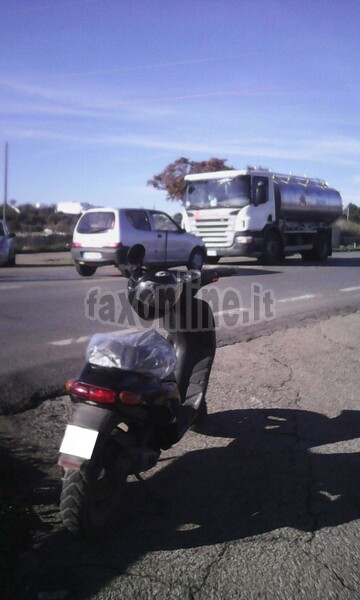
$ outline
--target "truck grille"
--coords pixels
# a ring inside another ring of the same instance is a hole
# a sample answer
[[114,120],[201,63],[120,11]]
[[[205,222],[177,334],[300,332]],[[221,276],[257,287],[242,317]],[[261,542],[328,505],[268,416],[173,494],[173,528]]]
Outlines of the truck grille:
[[235,216],[229,216],[220,218],[200,217],[198,219],[190,218],[191,232],[201,237],[208,248],[225,247],[231,246],[233,243],[234,227]]

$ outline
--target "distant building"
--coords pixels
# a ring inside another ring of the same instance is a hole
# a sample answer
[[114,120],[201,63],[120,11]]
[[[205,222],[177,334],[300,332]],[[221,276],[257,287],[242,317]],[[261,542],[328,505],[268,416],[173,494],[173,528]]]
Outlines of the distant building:
[[79,215],[83,212],[91,208],[91,204],[87,203],[73,202],[61,202],[57,204],[56,212],[60,212],[65,214],[74,215]]

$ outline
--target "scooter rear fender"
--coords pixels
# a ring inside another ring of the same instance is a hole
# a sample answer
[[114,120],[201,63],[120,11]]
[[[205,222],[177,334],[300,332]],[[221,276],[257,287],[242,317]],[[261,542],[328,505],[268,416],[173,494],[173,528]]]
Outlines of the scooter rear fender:
[[112,410],[80,402],[77,406],[71,421],[67,426],[63,440],[60,449],[60,454],[58,464],[64,468],[79,469],[84,462],[93,458],[100,452],[111,433],[121,420],[119,414]]

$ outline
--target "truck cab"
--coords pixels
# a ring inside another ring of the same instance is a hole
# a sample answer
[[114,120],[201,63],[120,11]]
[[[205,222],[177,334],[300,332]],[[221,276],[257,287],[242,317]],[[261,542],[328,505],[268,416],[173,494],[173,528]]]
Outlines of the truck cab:
[[215,262],[222,256],[244,256],[261,254],[261,244],[258,244],[252,233],[262,231],[266,223],[275,221],[275,210],[274,189],[268,171],[232,170],[212,173],[207,173],[186,176],[184,225],[187,230],[200,236],[205,243],[210,261]]

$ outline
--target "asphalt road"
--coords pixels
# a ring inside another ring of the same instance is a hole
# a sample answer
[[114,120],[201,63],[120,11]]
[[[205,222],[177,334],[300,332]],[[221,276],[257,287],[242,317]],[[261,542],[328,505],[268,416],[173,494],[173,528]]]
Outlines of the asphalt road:
[[[4,411],[21,409],[35,403],[40,399],[60,392],[65,381],[80,368],[88,341],[94,332],[130,329],[137,325],[121,309],[126,282],[113,267],[100,269],[91,279],[79,278],[72,266],[42,266],[34,260],[29,263],[0,271],[0,327],[2,343],[0,347],[0,383],[3,391],[0,409]],[[315,317],[351,312],[360,306],[360,253],[335,254],[325,265],[304,265],[300,258],[287,259],[283,265],[274,267],[261,267],[255,261],[221,262],[216,269],[220,275],[219,281],[201,292],[203,296],[212,300],[217,322],[218,347],[280,330]],[[98,301],[91,315],[88,302],[91,289]]]

